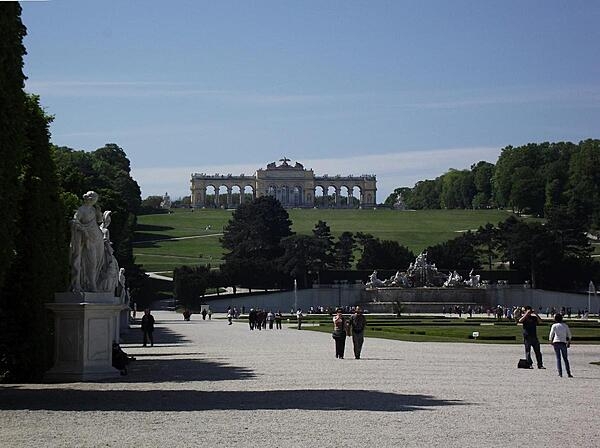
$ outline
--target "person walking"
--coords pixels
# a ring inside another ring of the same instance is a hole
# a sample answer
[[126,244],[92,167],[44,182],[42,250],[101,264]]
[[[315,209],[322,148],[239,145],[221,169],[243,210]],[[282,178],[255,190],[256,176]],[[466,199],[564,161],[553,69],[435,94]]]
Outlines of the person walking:
[[272,330],[275,317],[272,311],[270,309],[266,317],[268,324],[269,329]]
[[540,348],[540,344],[537,335],[537,326],[542,323],[541,317],[533,311],[532,306],[526,306],[524,315],[519,320],[523,327],[522,333],[523,333],[524,342],[526,359],[530,367],[534,364],[531,357],[531,349],[533,348],[536,358],[538,369],[546,369],[543,365],[542,354]]
[[360,359],[363,344],[364,340],[364,330],[367,323],[364,315],[360,306],[356,306],[354,314],[350,318],[350,325],[352,332],[352,336],[355,359]]
[[569,378],[573,377],[571,373],[570,364],[569,365],[567,350],[570,346],[570,342],[572,339],[572,335],[569,326],[563,322],[563,314],[557,313],[554,317],[555,323],[552,325],[549,336],[549,340],[553,347],[555,352],[557,364],[558,375],[562,377],[561,355],[564,362],[566,371]]
[[335,342],[335,346],[336,358],[340,359],[344,358],[345,345],[346,333],[346,322],[343,316],[343,312],[341,308],[337,308],[336,314],[333,318],[333,323],[334,329],[332,335]]
[[141,328],[143,332],[143,346],[146,347],[149,339],[151,346],[153,346],[153,335],[155,319],[151,314],[149,308],[144,309],[144,315],[141,322]]

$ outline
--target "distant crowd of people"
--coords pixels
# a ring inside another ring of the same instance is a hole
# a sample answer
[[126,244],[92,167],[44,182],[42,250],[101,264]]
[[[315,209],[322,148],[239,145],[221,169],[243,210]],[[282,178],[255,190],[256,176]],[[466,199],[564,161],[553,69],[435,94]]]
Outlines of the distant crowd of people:
[[[488,318],[492,316],[499,320],[511,320],[518,321],[522,315],[522,306],[504,306],[498,305],[495,307],[488,307],[484,309],[482,306],[474,307],[470,305],[466,307],[461,305],[444,305],[442,308],[442,314],[457,315],[460,317],[464,314],[471,317],[475,314],[486,314]],[[555,307],[546,307],[545,314],[547,318],[560,314],[570,319],[573,315],[572,308],[564,306],[559,309]],[[578,309],[576,317],[580,319],[589,319],[589,311],[586,309]],[[542,307],[538,307],[538,314],[542,314]]]
[[268,328],[272,330],[275,323],[275,329],[282,329],[282,321],[283,317],[281,311],[277,310],[274,314],[271,310],[267,311],[262,309],[257,309],[251,308],[248,314],[249,327],[251,331],[255,329],[259,330],[266,329],[268,324]]

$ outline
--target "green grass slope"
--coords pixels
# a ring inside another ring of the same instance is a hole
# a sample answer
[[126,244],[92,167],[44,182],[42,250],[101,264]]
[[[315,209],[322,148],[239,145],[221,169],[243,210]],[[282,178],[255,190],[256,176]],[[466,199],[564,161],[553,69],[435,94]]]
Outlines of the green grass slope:
[[[295,233],[310,234],[318,220],[326,221],[335,237],[345,231],[370,233],[381,239],[394,240],[418,253],[426,247],[454,238],[462,232],[470,229],[474,230],[488,222],[495,224],[506,219],[511,213],[499,210],[428,210],[410,211],[376,210],[295,209],[289,211]],[[199,210],[175,209],[172,214],[144,215],[138,217],[138,228],[134,245],[134,253],[137,263],[142,264],[147,271],[171,271],[174,267],[186,264],[210,264],[214,266],[220,264],[223,252],[219,240],[224,228],[231,216],[232,210]]]

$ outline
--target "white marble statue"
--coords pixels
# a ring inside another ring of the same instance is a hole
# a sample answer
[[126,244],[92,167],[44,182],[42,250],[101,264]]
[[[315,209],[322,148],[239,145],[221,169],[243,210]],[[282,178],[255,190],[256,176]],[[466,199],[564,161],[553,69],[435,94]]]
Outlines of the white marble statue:
[[114,256],[108,228],[111,221],[111,212],[107,211],[103,215],[97,206],[98,194],[93,191],[89,191],[83,195],[83,203],[76,212],[70,223],[71,227],[70,257],[71,265],[71,290],[75,292],[114,292],[118,282],[119,266]]
[[121,303],[126,304],[128,303],[128,297],[126,285],[126,280],[125,271],[124,267],[119,269],[118,278],[119,294],[121,301]]
[[381,280],[377,278],[377,272],[375,269],[371,275],[370,274],[369,280],[366,284],[367,287],[380,287],[385,286],[385,283]]
[[116,258],[114,257],[112,245],[110,238],[110,233],[108,228],[111,222],[111,211],[105,211],[103,214],[103,220],[100,228],[103,235],[104,249],[104,255],[98,285],[98,290],[104,292],[112,292],[114,295],[119,279],[119,267]]
[[83,195],[83,203],[76,212],[70,223],[71,227],[70,257],[71,261],[71,290],[78,292],[85,291],[94,292],[98,291],[98,284],[104,258],[104,244],[103,235],[98,223],[103,221],[102,215],[96,204],[99,195],[93,191],[89,191]]

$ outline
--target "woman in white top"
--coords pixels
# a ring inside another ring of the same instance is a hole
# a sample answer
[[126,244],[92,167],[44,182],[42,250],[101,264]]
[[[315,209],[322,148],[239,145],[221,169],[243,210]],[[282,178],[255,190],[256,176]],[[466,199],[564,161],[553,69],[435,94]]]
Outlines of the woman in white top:
[[341,308],[337,308],[336,314],[333,319],[334,330],[332,336],[335,341],[336,358],[340,359],[344,358],[345,345],[346,331],[346,322],[343,316],[343,312]]
[[558,372],[560,377],[562,377],[561,354],[564,361],[565,367],[569,378],[572,378],[569,361],[568,362],[567,348],[569,347],[572,336],[569,326],[564,323],[562,314],[556,314],[554,318],[555,322],[550,329],[549,340],[553,346],[556,355]]

